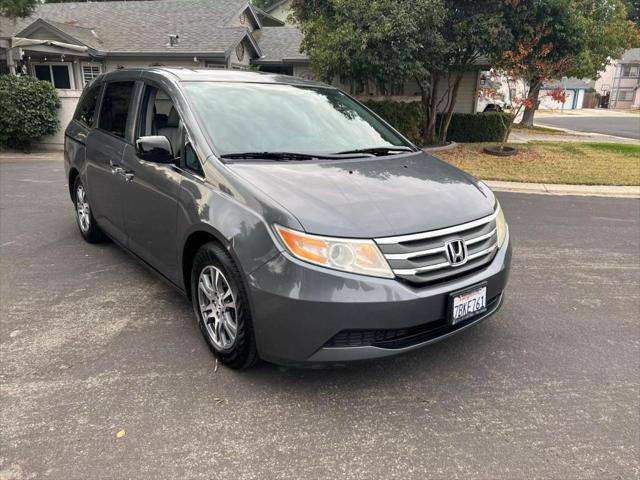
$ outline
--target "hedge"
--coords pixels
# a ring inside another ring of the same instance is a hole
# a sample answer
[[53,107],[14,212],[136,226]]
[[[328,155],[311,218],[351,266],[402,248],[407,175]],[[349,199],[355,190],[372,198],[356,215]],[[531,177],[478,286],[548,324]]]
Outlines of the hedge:
[[[447,134],[447,140],[466,143],[473,142],[497,142],[502,141],[505,131],[505,127],[508,123],[510,113],[498,112],[489,112],[474,114],[454,113],[451,120]],[[423,118],[423,110],[420,102],[398,102],[389,100],[381,101],[370,101],[364,102],[368,107],[378,114],[412,141],[418,145],[422,144]],[[438,131],[444,116],[438,113],[437,126]]]
[[60,101],[54,88],[50,82],[42,81],[30,76],[0,75],[0,147],[18,148],[28,150],[33,140],[46,135],[54,134],[59,126],[57,111],[60,106]]

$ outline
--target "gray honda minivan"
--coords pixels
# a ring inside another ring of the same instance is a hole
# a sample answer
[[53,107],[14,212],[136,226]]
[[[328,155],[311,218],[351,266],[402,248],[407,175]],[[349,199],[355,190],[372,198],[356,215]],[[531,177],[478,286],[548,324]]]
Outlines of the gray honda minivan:
[[65,138],[65,169],[81,235],[91,244],[109,237],[185,293],[191,301],[202,333],[212,351],[224,363],[235,368],[249,367],[259,358],[286,365],[337,363],[406,353],[460,331],[496,313],[503,300],[511,256],[508,227],[498,201],[486,186],[472,176],[420,150],[380,118],[344,92],[330,86],[293,77],[250,72],[195,69],[156,68],[145,70],[120,70],[101,75],[83,93]]

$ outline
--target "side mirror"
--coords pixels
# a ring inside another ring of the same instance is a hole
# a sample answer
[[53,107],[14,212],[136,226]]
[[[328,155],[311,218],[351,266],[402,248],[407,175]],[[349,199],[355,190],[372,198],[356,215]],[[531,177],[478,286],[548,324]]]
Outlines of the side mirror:
[[136,148],[138,157],[147,161],[166,164],[174,162],[174,157],[171,144],[169,140],[166,136],[144,136],[137,139],[136,144]]

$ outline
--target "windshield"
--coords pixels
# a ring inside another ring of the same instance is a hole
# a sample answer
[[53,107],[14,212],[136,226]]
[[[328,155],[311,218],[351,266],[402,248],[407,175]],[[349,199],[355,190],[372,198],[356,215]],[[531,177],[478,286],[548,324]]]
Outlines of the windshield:
[[246,152],[294,152],[302,154],[330,154],[363,149],[400,147],[402,151],[409,146],[405,141],[373,116],[361,105],[342,92],[333,88],[303,87],[288,85],[270,84],[207,82],[186,82],[185,88],[219,154],[230,155]]

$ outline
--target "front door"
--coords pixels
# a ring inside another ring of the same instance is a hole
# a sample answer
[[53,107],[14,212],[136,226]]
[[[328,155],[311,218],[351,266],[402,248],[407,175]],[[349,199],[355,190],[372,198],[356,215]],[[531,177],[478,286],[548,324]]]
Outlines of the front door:
[[119,243],[126,244],[126,235],[123,211],[123,197],[125,189],[125,181],[124,172],[120,164],[126,147],[130,145],[131,140],[127,132],[131,121],[130,114],[133,103],[135,83],[130,81],[110,83],[106,85],[97,126],[88,136],[86,142],[87,167],[86,174],[88,193],[93,215],[100,227],[111,237]]
[[[179,186],[182,176],[173,165],[149,162],[138,158],[135,147],[128,145],[124,150],[122,166],[127,172],[127,184],[123,194],[125,227],[127,232],[129,248],[136,254],[175,283],[179,284],[181,280],[179,252],[176,235],[176,224]],[[145,85],[136,130],[136,138],[147,135],[163,135],[170,139],[176,158],[180,155],[182,139],[180,120],[171,100],[164,92],[150,85]]]

